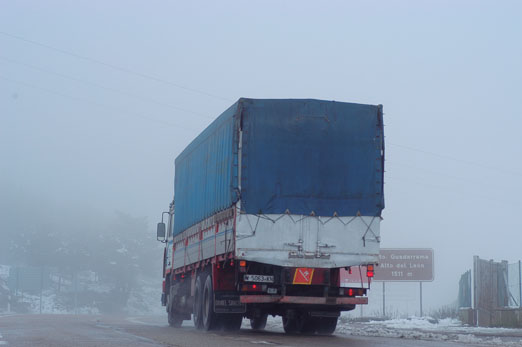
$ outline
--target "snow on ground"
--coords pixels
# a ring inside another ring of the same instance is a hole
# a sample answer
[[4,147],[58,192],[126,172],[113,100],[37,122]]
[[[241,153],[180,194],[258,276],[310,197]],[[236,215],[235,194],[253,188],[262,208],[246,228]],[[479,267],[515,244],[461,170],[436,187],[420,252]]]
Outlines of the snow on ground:
[[475,327],[463,326],[458,320],[452,319],[444,319],[438,320],[428,317],[414,317],[406,319],[395,319],[379,321],[376,320],[364,322],[354,320],[350,320],[342,316],[339,321],[335,334],[363,336],[376,336],[426,340],[445,341],[456,341],[454,342],[488,345],[517,346],[522,346],[522,329],[492,328]]
[[[460,321],[455,319],[443,319],[439,320],[428,317],[413,317],[405,319],[394,319],[378,321],[369,319],[364,322],[350,319],[345,316],[340,316],[335,335],[356,336],[388,337],[437,341],[450,341],[468,344],[490,346],[522,346],[522,329],[495,328],[471,327],[462,325]],[[268,316],[266,329],[272,331],[283,332],[281,316],[274,317]],[[249,327],[248,319],[243,321],[243,328]]]

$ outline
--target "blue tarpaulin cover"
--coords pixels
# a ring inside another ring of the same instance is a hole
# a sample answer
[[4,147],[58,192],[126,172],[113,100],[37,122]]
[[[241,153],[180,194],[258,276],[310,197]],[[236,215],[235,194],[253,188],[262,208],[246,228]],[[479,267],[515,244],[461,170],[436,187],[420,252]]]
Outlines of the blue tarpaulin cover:
[[175,160],[175,180],[174,184],[175,200],[174,236],[184,230],[210,216],[231,206],[238,199],[237,186],[237,148],[238,134],[235,114],[239,103],[235,103],[221,115],[199,135],[189,145]]
[[[219,117],[176,158],[175,197],[176,212],[174,234],[179,233],[194,224],[232,205],[240,198],[242,212],[254,214],[281,214],[288,211],[293,214],[327,216],[353,216],[359,214],[366,216],[379,216],[384,207],[383,188],[384,145],[383,138],[382,107],[378,106],[308,99],[240,99]],[[238,146],[240,128],[242,132],[241,187],[238,186]]]

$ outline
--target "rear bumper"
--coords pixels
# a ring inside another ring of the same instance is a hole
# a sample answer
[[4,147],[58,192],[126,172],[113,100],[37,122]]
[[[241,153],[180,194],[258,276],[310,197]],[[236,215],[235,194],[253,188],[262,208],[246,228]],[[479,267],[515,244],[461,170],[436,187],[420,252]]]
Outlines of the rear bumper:
[[240,295],[240,302],[245,304],[252,303],[270,303],[293,304],[329,305],[359,305],[368,303],[368,297],[311,297],[291,296],[269,295]]

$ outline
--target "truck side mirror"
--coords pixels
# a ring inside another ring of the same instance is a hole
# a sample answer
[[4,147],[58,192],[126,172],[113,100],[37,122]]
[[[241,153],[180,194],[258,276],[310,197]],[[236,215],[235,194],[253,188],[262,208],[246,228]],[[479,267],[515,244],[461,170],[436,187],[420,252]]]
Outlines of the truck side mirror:
[[166,229],[165,223],[161,222],[157,224],[157,240],[162,242],[165,241]]

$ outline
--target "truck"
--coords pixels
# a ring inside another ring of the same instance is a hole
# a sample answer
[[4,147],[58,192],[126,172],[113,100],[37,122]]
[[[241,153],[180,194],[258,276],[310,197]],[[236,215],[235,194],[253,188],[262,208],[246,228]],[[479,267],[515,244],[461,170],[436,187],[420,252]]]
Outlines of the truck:
[[[162,304],[166,309],[169,324],[175,327],[191,319],[198,330],[222,329],[232,331],[240,329],[243,319],[249,319],[251,329],[264,330],[268,316],[281,316],[285,333],[332,334],[335,330],[340,312],[353,310],[358,305],[367,304],[371,278],[379,261],[381,213],[384,207],[383,185],[384,159],[383,106],[310,99],[259,99],[241,98],[217,118],[175,158],[174,198],[157,227],[157,239],[164,243]],[[340,276],[342,272],[351,273],[354,268],[366,272],[360,283],[341,287]]]

